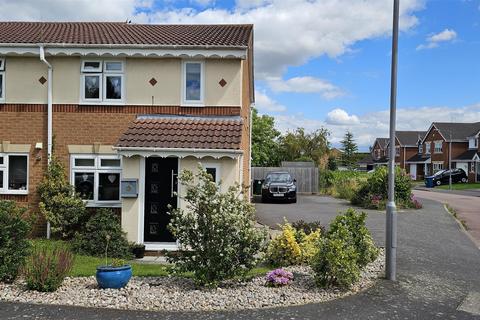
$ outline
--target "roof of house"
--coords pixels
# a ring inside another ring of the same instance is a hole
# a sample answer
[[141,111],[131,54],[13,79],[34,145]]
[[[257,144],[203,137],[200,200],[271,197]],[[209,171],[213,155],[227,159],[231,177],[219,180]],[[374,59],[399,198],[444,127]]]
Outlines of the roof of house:
[[253,27],[252,25],[184,25],[136,24],[120,22],[0,22],[0,43],[7,44],[59,44],[82,45],[122,45],[126,46],[139,45],[166,46],[197,46],[202,47],[206,46],[217,47],[248,47]]
[[425,131],[396,131],[396,137],[401,145],[404,146],[415,146],[417,143],[417,141],[423,139],[426,133]]
[[373,164],[374,162],[374,161],[371,154],[369,154],[367,155],[358,161],[357,160],[357,164]]
[[424,156],[421,154],[416,154],[407,160],[405,161],[408,163],[413,162],[411,163],[416,163],[418,162],[423,163],[429,160],[431,158],[428,156]]
[[389,139],[390,138],[376,138],[375,142],[378,142],[381,148],[383,149],[388,145]]
[[463,123],[441,122],[433,122],[431,128],[434,126],[447,141],[451,140],[467,140],[467,137],[473,136],[477,134],[480,130],[480,122],[470,123]]
[[466,151],[455,158],[454,160],[468,160],[472,161],[475,156],[478,153],[477,150],[468,150]]
[[139,117],[130,124],[128,128],[119,139],[115,146],[121,148],[178,148],[201,149],[231,149],[236,150],[240,149],[240,145],[242,132],[242,119],[239,117],[197,117],[175,116],[152,116],[148,117]]

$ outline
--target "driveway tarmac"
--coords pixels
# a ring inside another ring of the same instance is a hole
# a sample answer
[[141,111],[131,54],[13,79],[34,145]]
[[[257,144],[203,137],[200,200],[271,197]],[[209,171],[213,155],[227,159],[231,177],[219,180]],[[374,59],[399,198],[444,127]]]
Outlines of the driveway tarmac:
[[[302,306],[234,312],[144,312],[121,310],[90,309],[75,307],[52,306],[14,303],[0,303],[0,319],[160,319],[183,319],[187,320],[198,319],[276,319],[281,320],[312,319],[480,319],[480,252],[460,229],[459,225],[440,203],[424,199],[424,209],[400,212],[398,216],[397,282],[392,282],[380,279],[375,286],[358,294],[341,299],[319,304],[310,304]],[[335,199],[319,197],[300,198],[298,205],[258,205],[258,218],[265,223],[274,225],[282,220],[284,214],[291,222],[298,218],[319,220],[326,224],[337,212],[346,208],[348,204]],[[383,245],[385,216],[382,212],[370,212],[367,222],[378,244]]]

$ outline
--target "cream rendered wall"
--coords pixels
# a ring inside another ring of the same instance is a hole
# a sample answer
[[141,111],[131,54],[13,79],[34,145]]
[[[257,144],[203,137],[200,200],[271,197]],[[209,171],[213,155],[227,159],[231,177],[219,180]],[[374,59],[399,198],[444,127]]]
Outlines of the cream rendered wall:
[[[241,106],[241,60],[211,60],[206,60],[205,65],[205,105],[210,106]],[[219,83],[223,77],[227,84],[222,88]]]
[[[122,203],[121,222],[123,231],[127,232],[127,237],[128,241],[138,242],[138,220],[139,210],[143,203],[140,203],[141,196],[140,193],[138,198],[122,198]],[[123,157],[122,162],[122,178],[134,178],[139,180],[139,184],[144,183],[144,181],[140,181],[140,156],[134,156],[132,157]]]
[[[136,58],[126,58],[125,63],[125,70],[124,75],[126,104],[135,105],[181,105],[182,81],[182,59]],[[47,104],[47,83],[42,84],[38,81],[42,76],[47,78],[47,67],[36,57],[7,57],[6,62],[5,97],[7,103],[22,103]],[[215,59],[206,59],[205,64],[205,106],[241,106],[241,60]],[[80,67],[82,59],[78,57],[46,57],[53,67],[53,104],[76,104],[80,103],[81,77]],[[223,88],[218,84],[222,78],[228,83]],[[153,87],[149,82],[150,78],[155,78],[157,82]],[[121,59],[102,59],[106,60],[123,60]],[[100,59],[90,58],[94,60]]]
[[47,69],[46,65],[40,62],[39,58],[29,57],[7,57],[5,67],[5,103],[23,103],[42,104],[47,103],[47,83],[42,84],[38,81],[42,76],[47,78]]
[[[181,95],[181,60],[178,59],[130,58],[126,60],[126,94],[127,104],[131,104],[152,105],[152,96],[154,105],[180,105]],[[154,77],[157,82],[154,87],[148,82]]]

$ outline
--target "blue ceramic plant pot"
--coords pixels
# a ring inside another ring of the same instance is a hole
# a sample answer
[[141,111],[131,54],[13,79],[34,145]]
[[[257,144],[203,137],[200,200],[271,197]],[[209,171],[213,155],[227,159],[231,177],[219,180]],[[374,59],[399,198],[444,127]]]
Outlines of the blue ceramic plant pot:
[[105,289],[109,288],[118,289],[122,288],[127,285],[132,275],[132,270],[131,265],[125,265],[121,267],[102,266],[97,267],[96,275],[96,279],[99,287]]

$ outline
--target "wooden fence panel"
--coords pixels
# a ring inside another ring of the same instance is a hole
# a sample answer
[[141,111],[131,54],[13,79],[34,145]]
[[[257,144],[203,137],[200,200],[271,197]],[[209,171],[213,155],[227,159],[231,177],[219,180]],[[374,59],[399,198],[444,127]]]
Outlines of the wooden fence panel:
[[318,193],[319,189],[319,172],[318,168],[314,167],[252,167],[252,180],[263,180],[268,172],[279,171],[286,171],[290,173],[295,180],[296,178],[297,192],[300,193]]

